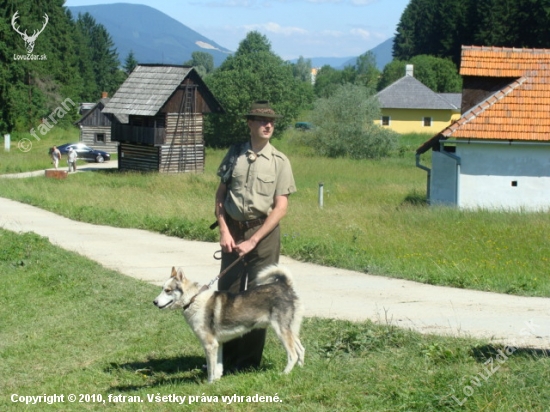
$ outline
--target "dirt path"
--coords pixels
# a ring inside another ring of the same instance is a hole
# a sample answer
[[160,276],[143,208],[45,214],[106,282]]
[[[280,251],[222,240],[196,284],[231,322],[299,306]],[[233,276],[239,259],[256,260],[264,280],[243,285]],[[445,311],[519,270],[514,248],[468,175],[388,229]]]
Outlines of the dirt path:
[[[369,319],[380,322],[387,322],[424,333],[481,337],[516,346],[550,348],[550,298],[530,298],[420,284],[414,282],[363,274],[351,271],[299,262],[283,256],[281,262],[293,271],[297,289],[306,307],[306,316],[314,316],[353,320]],[[49,239],[55,245],[81,254],[123,274],[159,285],[168,277],[172,266],[181,266],[191,279],[207,284],[219,272],[219,262],[213,259],[213,253],[219,248],[216,243],[188,241],[141,230],[116,228],[77,222],[37,208],[0,197],[0,227],[17,232],[34,232]],[[154,296],[143,297],[152,300]]]

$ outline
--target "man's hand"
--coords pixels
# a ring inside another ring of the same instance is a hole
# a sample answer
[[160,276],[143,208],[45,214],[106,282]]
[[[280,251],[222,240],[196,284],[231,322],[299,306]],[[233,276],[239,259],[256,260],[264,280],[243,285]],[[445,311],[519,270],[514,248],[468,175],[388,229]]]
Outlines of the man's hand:
[[230,230],[223,230],[225,231],[220,231],[220,245],[223,253],[232,253],[234,249],[235,251],[236,246],[235,242],[232,236],[229,231]]
[[252,238],[250,239],[242,242],[238,244],[234,247],[234,250],[240,255],[238,256],[242,256],[250,252],[256,247],[257,244]]

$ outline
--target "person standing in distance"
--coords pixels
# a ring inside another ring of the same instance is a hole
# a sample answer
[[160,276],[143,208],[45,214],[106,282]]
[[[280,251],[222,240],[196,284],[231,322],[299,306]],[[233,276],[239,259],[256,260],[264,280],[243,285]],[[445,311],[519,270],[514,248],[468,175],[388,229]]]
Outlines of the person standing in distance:
[[[287,157],[269,143],[275,129],[275,119],[282,117],[277,114],[267,101],[255,101],[245,116],[250,132],[249,141],[232,145],[217,171],[221,181],[216,192],[215,203],[215,212],[220,234],[220,244],[222,251],[221,271],[242,255],[247,255],[218,281],[218,289],[236,293],[254,287],[254,282],[259,272],[266,267],[278,263],[281,243],[279,223],[287,212],[290,194],[297,192],[290,163]],[[258,329],[223,345],[224,369],[236,371],[249,368],[258,368],[261,362],[266,333],[266,329]]]
[[57,170],[58,169],[59,161],[61,158],[61,153],[57,147],[55,146],[53,146],[50,153],[51,153],[52,162],[54,166],[55,170]]
[[69,147],[68,152],[68,156],[67,160],[68,164],[68,171],[70,174],[71,170],[72,169],[75,173],[77,169],[76,163],[77,159],[77,152],[71,147]]

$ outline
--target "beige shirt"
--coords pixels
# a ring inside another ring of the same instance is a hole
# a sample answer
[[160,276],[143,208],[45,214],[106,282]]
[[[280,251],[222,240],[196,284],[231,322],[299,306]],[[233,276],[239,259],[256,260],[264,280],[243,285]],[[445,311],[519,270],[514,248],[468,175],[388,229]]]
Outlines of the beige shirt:
[[227,213],[235,220],[242,221],[255,219],[269,215],[273,208],[275,196],[288,195],[296,192],[295,184],[290,163],[287,157],[268,143],[258,154],[254,161],[246,154],[250,147],[250,143],[244,144],[238,157],[233,171],[231,180],[228,185],[228,191],[224,206]]

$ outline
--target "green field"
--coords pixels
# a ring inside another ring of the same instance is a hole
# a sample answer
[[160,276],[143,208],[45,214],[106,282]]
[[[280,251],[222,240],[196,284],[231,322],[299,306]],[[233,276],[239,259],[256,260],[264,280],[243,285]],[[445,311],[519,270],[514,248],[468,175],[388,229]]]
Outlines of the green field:
[[[179,410],[216,411],[400,411],[547,411],[550,403],[550,359],[547,352],[507,347],[496,347],[475,339],[426,336],[398,328],[390,323],[375,324],[306,318],[300,333],[306,350],[305,367],[296,367],[289,376],[280,374],[286,363],[286,355],[274,334],[269,330],[262,367],[257,371],[224,376],[219,382],[209,386],[201,366],[205,363],[202,348],[179,312],[161,312],[151,303],[161,288],[119,274],[81,256],[55,247],[44,238],[33,234],[17,234],[0,229],[0,411],[170,411]],[[43,396],[51,402],[55,393],[58,403],[24,404],[26,397],[32,402]],[[180,406],[175,396],[187,396]],[[76,396],[74,403],[68,399],[71,394]]]
[[[300,132],[288,131],[282,140],[273,142],[291,158],[298,190],[290,199],[289,212],[282,223],[283,253],[296,259],[375,274],[408,279],[426,283],[530,296],[550,296],[550,276],[547,269],[550,257],[550,214],[544,213],[465,211],[442,207],[430,207],[425,204],[426,173],[415,167],[414,151],[428,136],[403,136],[400,147],[393,157],[377,161],[321,158],[312,155],[296,142]],[[34,205],[77,220],[116,226],[140,228],[190,239],[217,241],[217,233],[207,228],[213,221],[213,198],[218,182],[215,172],[224,152],[219,150],[207,150],[204,174],[183,174],[175,175],[110,172],[78,173],[63,181],[39,177],[24,179],[0,179],[0,195]],[[49,160],[46,155],[48,144],[79,140],[75,132],[74,136],[51,136],[55,140],[36,142],[28,154],[13,150],[0,156],[0,169],[4,172],[29,170],[48,166]],[[320,181],[324,189],[324,206],[320,209],[318,199]],[[429,164],[429,157],[422,162]]]

